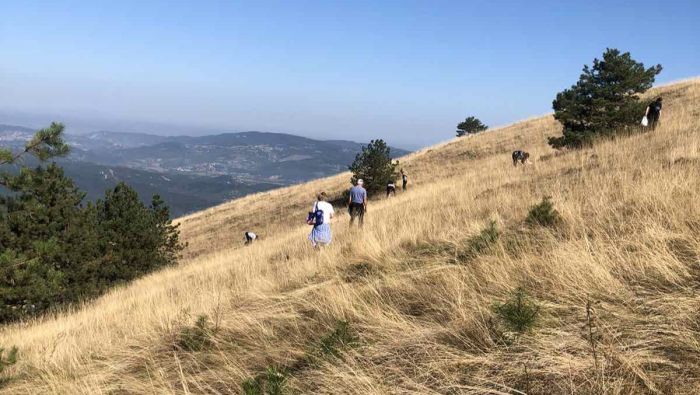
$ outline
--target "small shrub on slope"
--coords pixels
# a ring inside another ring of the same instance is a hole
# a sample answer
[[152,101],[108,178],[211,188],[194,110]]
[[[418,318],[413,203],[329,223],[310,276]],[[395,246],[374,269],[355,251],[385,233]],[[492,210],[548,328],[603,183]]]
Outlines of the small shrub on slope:
[[211,338],[214,333],[214,329],[211,326],[206,315],[199,315],[193,326],[183,328],[181,332],[178,344],[183,350],[190,351],[201,351],[210,348],[213,343]]
[[488,225],[483,229],[481,230],[479,234],[469,238],[466,242],[465,250],[458,254],[458,261],[464,261],[473,259],[477,256],[487,251],[497,242],[500,237],[500,231],[499,231],[495,221],[490,221]]
[[490,247],[498,241],[500,234],[495,221],[490,221],[488,225],[483,229],[481,231],[478,236],[472,237],[469,241],[469,250],[476,254],[480,253],[484,251]]
[[530,225],[534,225],[546,227],[553,227],[558,225],[563,221],[558,211],[555,209],[550,197],[545,197],[541,202],[531,207],[526,218],[526,223]]
[[18,350],[16,347],[12,347],[5,357],[4,352],[4,348],[0,348],[0,373],[3,372],[6,367],[10,366],[15,364],[17,360]]
[[267,381],[266,390],[269,395],[283,395],[285,389],[287,378],[286,374],[282,371],[278,370],[275,366],[269,366],[266,371],[266,377]]
[[539,312],[539,307],[527,294],[522,288],[518,288],[509,298],[506,302],[494,305],[494,310],[505,325],[511,330],[515,332],[522,333],[531,329],[535,324],[537,320]]
[[285,391],[287,376],[285,372],[273,366],[269,366],[264,373],[253,378],[249,378],[242,382],[241,386],[245,395],[283,395]]
[[254,378],[249,378],[243,381],[241,385],[243,390],[244,395],[263,395],[263,387],[262,376],[258,376]]
[[[4,348],[0,347],[0,373],[4,372],[5,368],[15,364],[17,360],[18,353],[18,349],[13,346],[5,356]],[[0,388],[9,381],[11,380],[11,377],[4,375],[0,377]]]
[[343,271],[342,277],[344,281],[349,282],[353,282],[374,277],[381,274],[382,270],[378,267],[368,262],[359,262],[348,265]]
[[315,341],[305,355],[281,367],[269,366],[264,372],[260,373],[254,377],[249,377],[241,383],[244,395],[283,395],[286,391],[286,383],[289,375],[302,369],[318,366],[318,363],[327,358],[335,358],[340,357],[343,350],[357,344],[358,339],[349,322],[342,320],[338,320],[333,330],[322,337],[317,344]]
[[336,325],[333,331],[321,338],[319,347],[322,354],[336,357],[340,356],[340,353],[343,348],[349,347],[356,343],[358,339],[347,321],[337,321]]

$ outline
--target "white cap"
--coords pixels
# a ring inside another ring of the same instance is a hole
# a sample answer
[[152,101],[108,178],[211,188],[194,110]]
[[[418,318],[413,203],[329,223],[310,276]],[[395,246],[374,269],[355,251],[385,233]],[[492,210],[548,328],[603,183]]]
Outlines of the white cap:
[[364,181],[363,183],[363,179],[358,179],[357,181],[357,185],[363,185]]

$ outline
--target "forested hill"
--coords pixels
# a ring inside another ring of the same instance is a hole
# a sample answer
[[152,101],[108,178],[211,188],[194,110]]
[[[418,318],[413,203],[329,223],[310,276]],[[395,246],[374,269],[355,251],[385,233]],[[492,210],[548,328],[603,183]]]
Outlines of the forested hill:
[[[288,134],[255,132],[229,133],[193,137],[189,136],[160,136],[148,134],[101,131],[82,135],[67,134],[66,138],[71,148],[71,155],[58,161],[80,188],[87,192],[89,199],[95,199],[119,181],[125,181],[136,189],[146,202],[154,192],[160,194],[172,208],[173,215],[178,216],[210,207],[228,200],[252,193],[306,181],[344,171],[361,149],[362,143],[341,140],[323,141]],[[34,130],[26,127],[0,124],[0,144],[20,148],[33,134]],[[406,155],[405,150],[392,148],[393,156]]]

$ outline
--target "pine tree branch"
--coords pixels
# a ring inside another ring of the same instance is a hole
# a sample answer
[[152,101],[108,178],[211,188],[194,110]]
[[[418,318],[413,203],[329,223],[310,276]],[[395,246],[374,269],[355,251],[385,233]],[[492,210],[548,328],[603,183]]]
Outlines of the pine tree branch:
[[38,140],[32,144],[28,145],[21,151],[15,155],[14,155],[9,159],[2,161],[0,161],[0,166],[8,164],[11,164],[15,162],[27,153],[41,145],[43,142],[42,140]]

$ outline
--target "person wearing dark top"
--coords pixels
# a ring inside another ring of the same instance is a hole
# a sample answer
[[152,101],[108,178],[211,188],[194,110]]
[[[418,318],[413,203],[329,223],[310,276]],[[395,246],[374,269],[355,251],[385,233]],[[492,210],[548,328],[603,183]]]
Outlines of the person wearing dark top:
[[392,180],[393,181],[389,181],[386,188],[386,196],[389,197],[392,193],[395,197],[396,193],[396,186],[394,181]]
[[662,107],[662,98],[658,97],[647,107],[645,115],[648,121],[648,126],[651,130],[655,129],[657,125],[660,118],[660,114]]
[[402,190],[405,191],[407,187],[407,175],[405,174],[403,169],[401,169],[402,183]]
[[363,180],[359,179],[356,186],[354,186],[350,189],[348,205],[349,204],[350,223],[351,227],[356,217],[357,217],[359,221],[359,226],[362,227],[367,206],[367,192],[363,186]]

